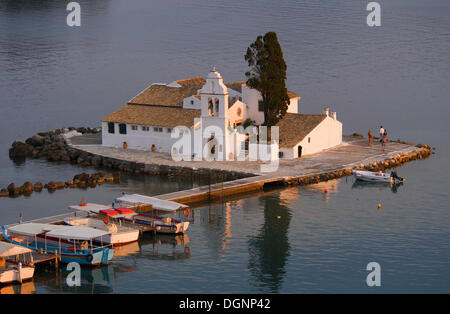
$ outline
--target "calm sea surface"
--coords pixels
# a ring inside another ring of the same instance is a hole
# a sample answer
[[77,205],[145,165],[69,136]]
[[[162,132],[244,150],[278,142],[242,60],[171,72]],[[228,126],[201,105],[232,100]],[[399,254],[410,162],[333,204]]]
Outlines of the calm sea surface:
[[[8,158],[8,149],[14,140],[24,140],[35,133],[65,126],[98,126],[102,117],[120,107],[152,82],[166,82],[206,74],[215,65],[226,81],[244,80],[247,68],[243,57],[248,46],[259,35],[269,31],[277,31],[288,67],[288,88],[301,94],[300,111],[315,114],[327,105],[344,124],[344,133],[376,131],[382,123],[391,138],[426,143],[436,148],[436,153],[426,160],[413,162],[398,170],[408,181],[394,190],[384,186],[355,184],[351,177],[311,186],[267,191],[237,200],[203,206],[193,212],[190,229],[184,238],[146,235],[141,241],[118,249],[113,262],[107,267],[83,270],[82,286],[75,289],[65,285],[65,271],[48,269],[37,273],[33,281],[22,286],[22,292],[51,293],[67,292],[102,293],[244,293],[375,292],[450,292],[450,235],[449,182],[450,147],[448,130],[450,89],[450,2],[437,0],[400,0],[380,1],[382,27],[371,28],[366,25],[367,1],[259,0],[240,1],[184,0],[147,1],[93,0],[81,1],[81,28],[71,28],[66,25],[65,1],[42,1],[0,0],[0,187],[5,187],[11,182],[67,180],[77,173],[92,169],[37,160],[14,163]],[[197,183],[123,174],[121,185],[109,184],[93,189],[34,193],[30,197],[0,198],[0,224],[16,222],[20,213],[29,219],[65,212],[66,206],[83,200],[108,204],[123,191],[153,195],[190,188]],[[382,287],[370,288],[366,285],[366,264],[377,261],[381,266]],[[1,292],[20,292],[20,287],[1,288]]]

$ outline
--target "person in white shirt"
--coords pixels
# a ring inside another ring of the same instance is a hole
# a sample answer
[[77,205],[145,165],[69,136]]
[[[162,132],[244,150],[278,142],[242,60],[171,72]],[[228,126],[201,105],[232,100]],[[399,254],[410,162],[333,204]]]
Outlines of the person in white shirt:
[[380,138],[383,137],[385,131],[383,127],[384,126],[380,126],[379,135],[380,133]]

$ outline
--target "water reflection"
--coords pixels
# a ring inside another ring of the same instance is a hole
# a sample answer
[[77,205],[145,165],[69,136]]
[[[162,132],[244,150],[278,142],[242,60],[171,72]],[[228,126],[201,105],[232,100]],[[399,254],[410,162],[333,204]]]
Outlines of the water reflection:
[[333,180],[332,180],[321,182],[315,184],[309,185],[305,187],[306,189],[321,193],[323,194],[323,199],[325,203],[329,203],[328,202],[330,198],[330,193],[337,193],[338,191],[338,187],[341,180],[335,179]]
[[140,251],[140,247],[137,241],[135,242],[134,242],[115,247],[114,248],[114,257],[123,257],[135,255],[139,253]]
[[169,260],[173,260],[188,259],[190,256],[190,248],[187,244],[191,241],[190,240],[187,234],[174,235],[158,234],[155,235],[151,233],[143,233],[143,234],[139,243],[140,248],[138,256],[143,257],[148,259]]
[[41,265],[40,270],[36,269],[35,275],[33,280],[36,285],[45,288],[46,292],[53,293],[110,293],[114,292],[114,280],[117,272],[121,272],[120,267],[116,267],[110,264],[106,266],[93,268],[81,267],[81,285],[72,287],[67,284],[66,279],[70,272],[67,270],[66,265],[62,265],[57,269],[51,266],[45,266]]
[[4,286],[0,286],[0,294],[32,294],[36,292],[35,286],[33,281],[28,281],[21,284],[9,284]]
[[285,268],[290,251],[290,246],[288,236],[288,230],[292,216],[288,207],[284,205],[284,200],[280,199],[280,194],[260,198],[264,209],[264,222],[257,235],[250,237],[248,241],[249,258],[248,267],[250,274],[257,283],[251,283],[252,286],[256,284],[265,292],[276,293],[280,291],[285,273]]
[[389,187],[391,189],[392,193],[396,193],[398,192],[398,188],[402,186],[404,182],[399,182],[394,184],[390,183],[380,182],[366,182],[358,180],[355,180],[355,181],[352,186],[353,189],[368,189],[372,188],[373,189],[377,189],[378,191],[382,191]]

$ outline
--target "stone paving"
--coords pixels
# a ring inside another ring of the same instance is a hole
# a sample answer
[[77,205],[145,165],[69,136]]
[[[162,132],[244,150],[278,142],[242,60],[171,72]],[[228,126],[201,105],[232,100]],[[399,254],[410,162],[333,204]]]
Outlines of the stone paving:
[[268,163],[249,161],[223,161],[219,162],[197,161],[174,161],[170,155],[171,154],[130,149],[126,149],[101,146],[99,138],[95,139],[92,135],[88,137],[83,136],[71,139],[72,146],[90,153],[116,159],[140,163],[195,168],[207,168],[232,171],[272,177],[275,176],[297,176],[334,169],[346,167],[350,167],[371,162],[384,160],[398,153],[405,152],[412,152],[417,149],[416,147],[395,142],[388,142],[385,151],[383,152],[379,143],[375,141],[371,147],[368,146],[368,140],[358,137],[345,136],[341,145],[316,154],[292,160],[280,159],[278,171],[265,173],[261,171],[261,165]]

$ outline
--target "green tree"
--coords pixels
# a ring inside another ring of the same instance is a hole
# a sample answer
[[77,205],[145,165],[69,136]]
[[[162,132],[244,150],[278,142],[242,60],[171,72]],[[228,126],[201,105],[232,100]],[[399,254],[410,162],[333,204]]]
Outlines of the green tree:
[[264,112],[264,125],[269,127],[277,124],[280,119],[286,114],[288,108],[289,98],[286,86],[286,71],[287,67],[283,57],[283,53],[275,32],[269,32],[262,36],[258,36],[256,40],[249,46],[245,55],[245,59],[248,63],[251,70],[245,73],[247,80],[246,84],[250,87],[257,90],[261,93],[262,97]]

